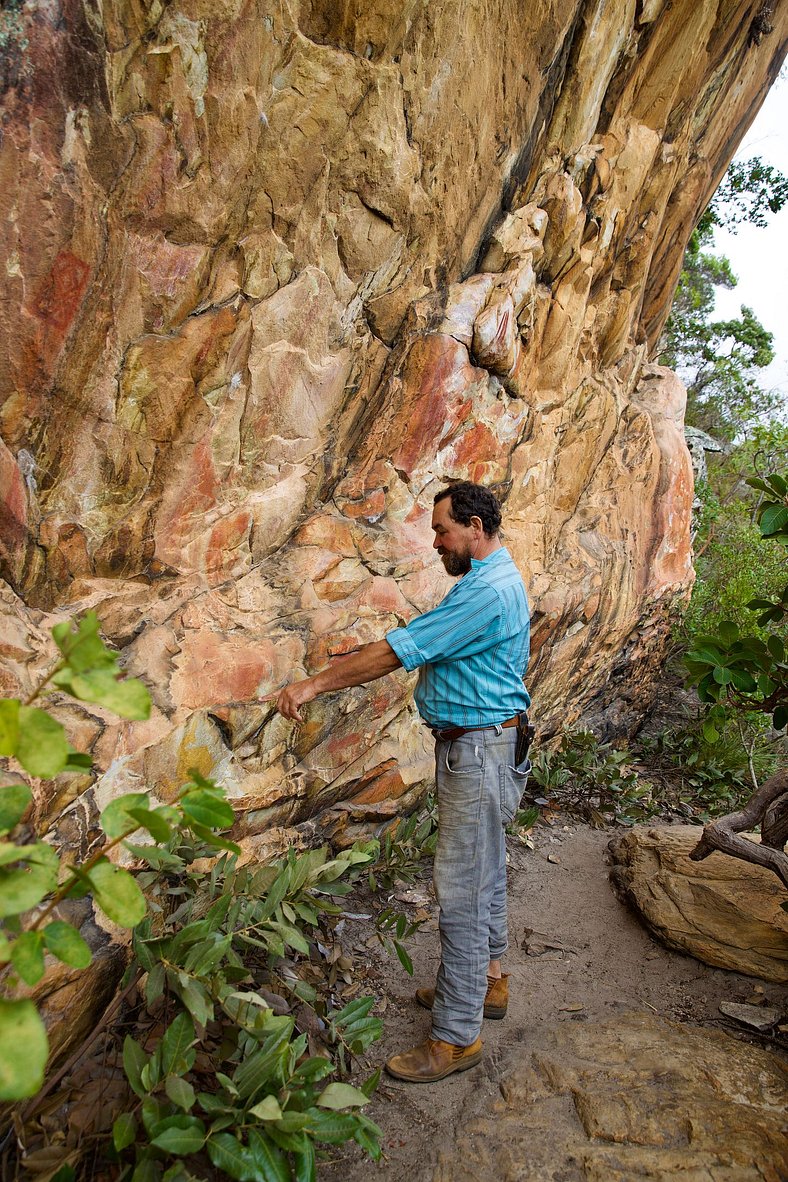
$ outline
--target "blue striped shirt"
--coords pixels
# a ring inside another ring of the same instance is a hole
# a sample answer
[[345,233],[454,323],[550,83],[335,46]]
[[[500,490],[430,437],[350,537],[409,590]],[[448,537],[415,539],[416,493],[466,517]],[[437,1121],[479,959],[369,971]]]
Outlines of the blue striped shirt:
[[531,701],[523,682],[529,656],[530,626],[527,598],[523,581],[507,549],[502,547],[482,560],[471,560],[471,570],[452,588],[438,606],[384,637],[407,671],[421,670],[414,696],[420,714],[430,726],[487,726],[504,721],[527,709]]

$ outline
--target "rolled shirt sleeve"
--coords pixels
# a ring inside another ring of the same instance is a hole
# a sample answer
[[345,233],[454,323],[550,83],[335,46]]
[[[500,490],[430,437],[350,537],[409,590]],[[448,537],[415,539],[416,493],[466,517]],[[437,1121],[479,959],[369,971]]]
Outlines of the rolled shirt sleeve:
[[523,682],[529,651],[529,618],[527,598],[521,577],[504,547],[483,561],[472,561],[472,568],[435,608],[415,618],[409,624],[387,633],[385,638],[406,671],[420,671],[414,699],[420,714],[430,725],[492,725],[527,709],[531,701]]
[[495,645],[501,636],[501,607],[499,595],[493,587],[470,580],[463,586],[464,581],[453,588],[436,608],[416,618],[406,626],[388,633],[385,638],[401,661],[406,670],[411,671],[425,664],[451,660],[460,660],[486,650]]

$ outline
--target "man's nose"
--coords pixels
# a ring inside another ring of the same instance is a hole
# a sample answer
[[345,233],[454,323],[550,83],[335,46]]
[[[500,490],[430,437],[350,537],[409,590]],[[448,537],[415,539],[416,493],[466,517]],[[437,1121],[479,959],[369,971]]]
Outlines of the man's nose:
[[433,542],[433,548],[437,550],[441,548],[441,541],[436,535]]

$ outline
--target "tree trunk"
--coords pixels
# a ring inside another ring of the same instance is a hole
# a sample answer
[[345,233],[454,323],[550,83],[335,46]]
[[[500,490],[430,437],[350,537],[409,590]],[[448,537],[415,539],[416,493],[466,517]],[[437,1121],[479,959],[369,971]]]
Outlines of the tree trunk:
[[[766,781],[741,810],[722,817],[705,826],[701,839],[689,855],[692,860],[700,861],[716,850],[755,864],[762,865],[775,872],[788,889],[788,855],[783,851],[788,832],[788,769],[783,769]],[[761,840],[760,845],[738,835],[750,829],[761,824]]]

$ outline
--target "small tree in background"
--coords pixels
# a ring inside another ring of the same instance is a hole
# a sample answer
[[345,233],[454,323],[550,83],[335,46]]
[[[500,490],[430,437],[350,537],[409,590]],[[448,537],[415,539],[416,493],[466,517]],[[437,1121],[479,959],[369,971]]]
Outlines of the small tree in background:
[[[714,320],[716,288],[734,288],[737,281],[728,260],[712,252],[715,226],[734,231],[745,222],[761,226],[788,201],[788,178],[758,158],[733,163],[691,237],[659,359],[675,368],[688,386],[687,423],[706,432],[723,444],[723,451],[709,457],[708,478],[695,488],[699,504],[694,538],[696,581],[690,605],[676,633],[682,653],[714,655],[703,642],[713,635],[722,647],[716,649],[723,664],[731,646],[751,640],[756,649],[782,637],[774,619],[767,620],[765,607],[756,615],[747,605],[756,600],[780,603],[785,581],[785,554],[757,528],[763,496],[779,497],[779,490],[763,483],[782,466],[788,447],[788,429],[779,391],[762,389],[761,372],[774,358],[773,338],[750,308],[742,307],[738,317]],[[784,740],[776,739],[771,720],[749,693],[732,712],[707,696],[714,692],[702,678],[714,668],[727,677],[715,655],[713,665],[697,662],[693,669],[702,700],[700,719],[658,741],[682,775],[690,758],[694,773],[704,770],[704,791],[729,808],[774,771]],[[736,677],[744,684],[742,671],[736,668]]]

